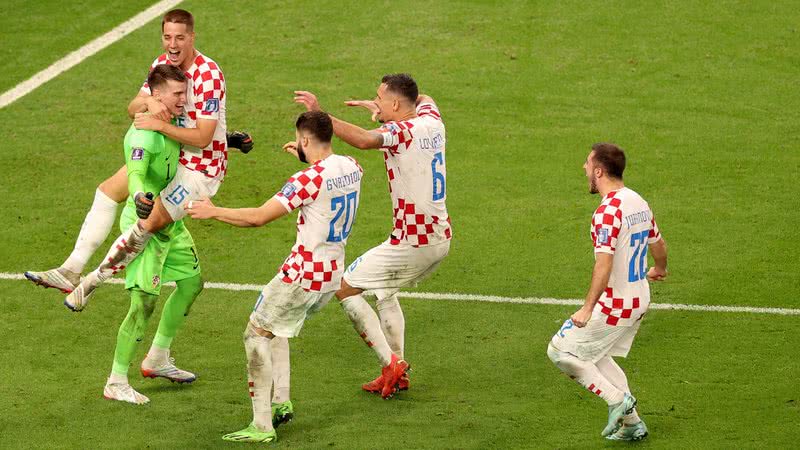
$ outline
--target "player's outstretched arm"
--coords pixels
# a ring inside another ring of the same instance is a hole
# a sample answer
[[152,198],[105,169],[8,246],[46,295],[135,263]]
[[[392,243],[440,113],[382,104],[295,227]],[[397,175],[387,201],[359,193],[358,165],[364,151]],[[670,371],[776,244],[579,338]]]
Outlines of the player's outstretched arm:
[[[333,124],[333,131],[335,135],[350,145],[360,149],[379,149],[383,144],[383,139],[380,133],[364,129],[355,125],[339,119],[329,114]],[[321,111],[319,103],[316,97],[313,93],[306,91],[295,91],[294,101],[305,106],[308,111]]]
[[137,129],[152,130],[163,134],[183,144],[201,148],[207,147],[212,141],[217,122],[217,120],[205,119],[198,119],[196,122],[196,128],[181,128],[159,119],[151,114],[146,114],[140,113],[135,115],[134,121],[134,125]]
[[141,113],[148,112],[155,117],[165,122],[169,122],[171,118],[168,108],[162,103],[154,99],[150,94],[140,91],[138,95],[128,104],[128,114],[131,119],[134,119],[137,113]]
[[260,227],[289,213],[289,211],[277,200],[272,198],[259,207],[255,208],[223,208],[215,206],[209,199],[190,201],[185,207],[188,215],[195,219],[213,219],[240,227]]
[[580,328],[585,326],[591,318],[593,309],[607,286],[613,266],[613,254],[605,253],[596,253],[595,265],[593,270],[591,284],[584,303],[583,307],[573,314],[571,318],[576,327]]
[[648,280],[653,281],[663,281],[666,277],[668,273],[667,270],[667,247],[663,237],[650,245],[648,249],[654,260],[655,266],[650,268],[647,275]]

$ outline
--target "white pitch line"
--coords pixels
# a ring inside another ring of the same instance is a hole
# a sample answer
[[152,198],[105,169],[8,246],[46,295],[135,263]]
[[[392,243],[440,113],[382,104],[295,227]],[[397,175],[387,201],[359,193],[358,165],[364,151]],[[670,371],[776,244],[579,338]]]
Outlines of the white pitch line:
[[160,16],[177,5],[183,0],[162,0],[136,15],[108,32],[62,58],[43,70],[4,93],[0,97],[0,109],[12,103],[30,92],[110,45],[118,41],[130,33],[141,27],[153,19]]
[[[409,292],[400,292],[399,297],[428,300],[457,301],[470,301],[496,303],[505,303],[539,305],[576,306],[583,304],[583,300],[527,297],[509,297],[451,293]],[[651,303],[649,308],[656,310],[672,310],[702,312],[750,313],[761,314],[786,315],[800,315],[800,309],[738,306],[702,305]],[[216,289],[232,291],[251,291],[260,292],[264,284],[249,284],[210,282],[205,282],[204,286],[208,289]],[[0,273],[0,280],[25,280],[24,275],[15,273]],[[124,280],[119,278],[113,278],[107,283],[118,284],[124,284]],[[173,282],[166,285],[174,285]]]

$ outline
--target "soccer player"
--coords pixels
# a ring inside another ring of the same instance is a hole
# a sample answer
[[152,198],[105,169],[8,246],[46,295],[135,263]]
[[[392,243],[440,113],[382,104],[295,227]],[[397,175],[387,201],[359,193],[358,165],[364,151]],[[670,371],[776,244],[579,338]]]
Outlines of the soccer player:
[[[397,296],[400,288],[413,286],[433,272],[449,252],[452,231],[446,205],[445,128],[438,109],[431,97],[419,94],[416,82],[407,74],[393,74],[382,77],[375,101],[353,101],[346,104],[368,108],[374,118],[384,123],[382,127],[369,131],[333,117],[334,133],[347,143],[361,149],[378,149],[383,153],[393,208],[393,229],[388,239],[359,257],[348,267],[336,295],[359,335],[376,353],[383,367],[380,376],[362,386],[364,390],[381,394],[383,398],[391,397],[395,391],[408,389],[409,381],[406,372],[410,366],[404,359],[404,339],[405,321]],[[317,98],[310,92],[297,90],[295,100],[310,110],[319,110]],[[376,295],[377,316],[361,294],[368,290]]]
[[[186,216],[184,206],[190,201],[214,196],[225,174],[227,165],[227,153],[225,129],[226,94],[224,77],[218,65],[212,60],[194,49],[193,18],[187,11],[178,10],[164,17],[163,34],[167,53],[156,60],[153,65],[166,64],[176,65],[185,71],[193,84],[188,90],[191,94],[184,116],[179,120],[179,126],[159,120],[158,114],[136,113],[134,122],[135,128],[157,131],[184,144],[176,176],[154,201],[152,212],[149,217],[133,224],[118,237],[97,269],[87,275],[65,299],[65,306],[74,311],[80,311],[85,307],[91,294],[120,267],[126,266],[139,254],[153,234]],[[129,113],[143,111],[148,101],[146,95],[140,95],[129,107]]]
[[[128,369],[138,343],[142,339],[160,292],[162,282],[175,281],[177,287],[164,305],[159,327],[150,350],[141,367],[142,376],[151,378],[162,377],[179,382],[193,382],[196,377],[192,373],[176,368],[169,354],[170,344],[189,312],[191,306],[203,287],[198,260],[192,237],[181,220],[159,231],[147,244],[143,253],[126,268],[126,289],[130,291],[131,303],[129,311],[119,328],[112,370],[104,389],[104,398],[138,404],[146,404],[150,399],[132,389],[128,381]],[[165,188],[177,172],[181,144],[167,136],[151,131],[137,130],[132,124],[125,137],[124,146],[129,190],[131,194],[121,215],[120,226],[124,230],[140,217],[146,217],[151,211],[144,200]],[[161,103],[172,116],[180,117],[186,102],[186,76],[177,66],[159,65],[147,76],[153,100]]]
[[[263,226],[299,208],[296,242],[277,275],[265,286],[257,300],[244,334],[249,387],[253,410],[253,421],[245,429],[222,436],[225,441],[246,442],[272,442],[278,438],[274,429],[293,409],[290,401],[282,403],[275,398],[279,388],[271,396],[270,391],[275,370],[281,370],[288,390],[289,367],[288,338],[297,336],[306,318],[326,305],[338,287],[344,268],[346,243],[353,226],[360,195],[360,183],[363,171],[353,158],[334,154],[331,145],[333,126],[327,113],[318,111],[302,113],[296,121],[296,141],[287,143],[283,148],[311,166],[291,176],[282,189],[260,207],[233,209],[216,207],[208,200],[190,202],[186,207],[190,216],[197,219],[214,219],[241,227]],[[280,345],[283,349],[277,352],[275,346]]]
[[[193,16],[185,10],[177,9],[166,13],[162,21],[162,44],[165,52],[154,61],[150,69],[162,64],[174,65],[183,69],[188,77],[186,113],[174,124],[170,124],[170,113],[162,103],[154,99],[146,81],[128,107],[129,116],[133,119],[137,113],[150,112],[152,117],[142,117],[137,120],[137,127],[153,129],[164,127],[163,133],[183,144],[184,148],[179,163],[190,170],[200,172],[211,180],[221,181],[225,171],[227,156],[226,141],[228,147],[240,148],[245,154],[253,147],[252,140],[246,133],[234,132],[226,136],[225,109],[225,80],[221,70],[215,62],[194,48],[195,33]],[[26,272],[25,276],[36,284],[70,293],[79,283],[80,275],[89,259],[110,233],[116,216],[117,205],[130,196],[125,166],[99,185],[91,208],[87,214],[72,253],[60,267],[42,272]]]
[[[650,293],[648,280],[661,281],[667,276],[667,249],[648,203],[638,194],[624,185],[623,176],[626,161],[624,151],[614,144],[601,143],[593,145],[584,165],[590,193],[602,195],[601,203],[594,213],[591,225],[591,236],[594,248],[595,260],[591,283],[584,305],[567,320],[548,345],[547,355],[561,371],[607,402],[609,409],[608,423],[600,435],[613,440],[641,440],[647,436],[648,430],[636,411],[636,399],[632,396],[626,376],[613,357],[626,357],[650,303]],[[656,265],[647,270],[647,252],[653,256]]]

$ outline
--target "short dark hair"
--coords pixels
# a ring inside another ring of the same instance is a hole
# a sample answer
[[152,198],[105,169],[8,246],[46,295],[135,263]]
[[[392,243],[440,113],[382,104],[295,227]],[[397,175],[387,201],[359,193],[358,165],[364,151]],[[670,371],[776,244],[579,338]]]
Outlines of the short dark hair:
[[165,23],[180,23],[186,25],[187,31],[192,32],[194,25],[194,20],[193,15],[189,12],[185,10],[181,9],[174,9],[169,11],[163,16],[162,23],[162,31],[163,31]]
[[309,132],[313,135],[321,142],[330,143],[333,135],[333,127],[331,118],[326,112],[320,111],[308,111],[301,114],[296,121],[296,130]]
[[416,103],[419,93],[417,84],[410,74],[403,73],[397,74],[388,74],[384,76],[381,81],[382,83],[387,85],[388,90],[405,97],[413,103]]
[[168,64],[159,64],[148,74],[147,83],[150,89],[158,88],[164,85],[169,80],[183,82],[187,82],[187,77],[181,69],[176,66]]
[[626,159],[624,151],[618,146],[612,143],[596,143],[591,147],[594,154],[593,159],[595,163],[603,168],[610,177],[622,180],[624,171],[626,164]]

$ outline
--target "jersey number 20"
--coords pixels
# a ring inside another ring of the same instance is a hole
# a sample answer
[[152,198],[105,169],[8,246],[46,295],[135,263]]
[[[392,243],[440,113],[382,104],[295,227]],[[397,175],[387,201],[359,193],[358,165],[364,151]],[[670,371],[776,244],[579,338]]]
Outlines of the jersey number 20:
[[[344,195],[336,197],[331,199],[331,210],[336,212],[336,214],[330,223],[329,232],[327,242],[340,242],[348,237],[352,229],[357,207],[357,190]],[[337,231],[338,223],[342,217],[344,221],[340,229],[342,231]]]

